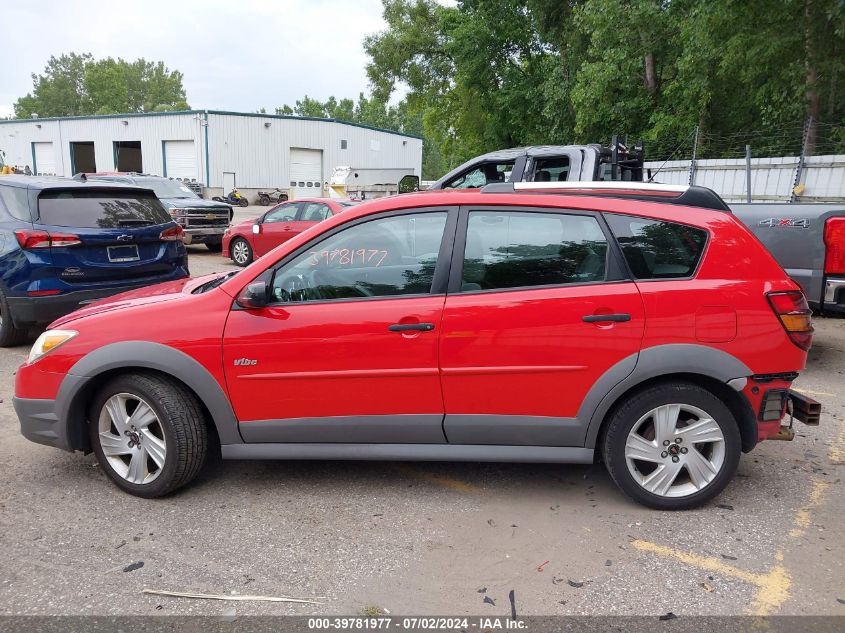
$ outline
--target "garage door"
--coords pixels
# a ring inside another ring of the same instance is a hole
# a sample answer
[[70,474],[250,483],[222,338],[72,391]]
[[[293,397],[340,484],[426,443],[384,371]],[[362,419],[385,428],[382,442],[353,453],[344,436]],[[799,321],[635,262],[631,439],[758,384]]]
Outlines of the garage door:
[[170,178],[193,179],[197,179],[198,174],[194,144],[192,140],[182,141],[164,141],[165,175]]
[[34,173],[42,175],[57,175],[57,167],[54,147],[52,142],[34,142],[33,145],[34,164],[32,169]]
[[293,191],[294,198],[315,197],[322,196],[322,150],[290,148],[290,186]]

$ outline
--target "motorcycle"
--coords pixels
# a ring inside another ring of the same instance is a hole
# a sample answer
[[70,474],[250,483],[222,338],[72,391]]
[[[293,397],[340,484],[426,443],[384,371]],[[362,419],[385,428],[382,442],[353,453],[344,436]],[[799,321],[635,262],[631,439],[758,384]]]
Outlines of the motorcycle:
[[269,206],[269,205],[287,201],[289,198],[288,193],[277,188],[273,189],[275,190],[269,192],[261,191],[258,192],[258,203],[264,206]]
[[226,197],[216,196],[212,198],[215,201],[227,203],[234,206],[246,207],[250,204],[246,197],[241,194],[234,188]]

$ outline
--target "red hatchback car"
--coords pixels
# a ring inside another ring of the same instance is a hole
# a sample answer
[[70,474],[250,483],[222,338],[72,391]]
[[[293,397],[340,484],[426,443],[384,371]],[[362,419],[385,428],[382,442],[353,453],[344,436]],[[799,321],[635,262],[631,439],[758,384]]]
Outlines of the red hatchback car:
[[811,314],[798,287],[715,194],[708,189],[630,184],[520,183],[488,186],[480,191],[411,194],[369,202],[328,219],[242,271],[155,286],[101,301],[58,320],[39,339],[17,374],[14,404],[27,439],[71,451],[94,451],[108,476],[124,490],[142,497],[158,497],[190,482],[212,450],[229,459],[433,460],[590,463],[600,455],[614,480],[631,498],[656,509],[688,509],[713,499],[733,478],[740,456],[765,438],[792,433],[780,424],[788,408],[805,423],[818,423],[818,405],[789,389],[804,364],[812,335]]
[[314,198],[285,202],[275,206],[254,220],[247,220],[226,230],[223,239],[223,255],[231,258],[238,266],[246,266],[259,257],[305,230],[355,204],[347,199]]

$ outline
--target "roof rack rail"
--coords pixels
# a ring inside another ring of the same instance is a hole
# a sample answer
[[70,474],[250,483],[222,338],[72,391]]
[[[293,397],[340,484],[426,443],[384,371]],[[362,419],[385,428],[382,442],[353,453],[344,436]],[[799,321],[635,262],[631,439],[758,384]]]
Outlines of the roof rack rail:
[[622,181],[581,181],[577,182],[535,182],[493,183],[480,188],[481,193],[499,194],[506,193],[526,193],[552,195],[570,195],[620,198],[703,208],[730,212],[728,205],[711,189],[699,186],[675,185]]

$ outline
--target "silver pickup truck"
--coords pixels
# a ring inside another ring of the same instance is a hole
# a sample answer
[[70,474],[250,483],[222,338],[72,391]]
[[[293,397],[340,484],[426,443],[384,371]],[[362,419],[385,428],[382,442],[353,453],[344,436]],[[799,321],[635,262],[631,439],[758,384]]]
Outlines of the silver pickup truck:
[[[762,242],[786,271],[803,289],[811,306],[818,311],[845,313],[845,203],[801,203],[785,204],[757,203],[733,204],[727,206]],[[650,177],[643,165],[642,146],[628,148],[616,143],[612,148],[595,144],[564,146],[540,146],[501,150],[476,157],[454,169],[431,185],[428,189],[463,188],[477,188],[494,183],[523,182],[645,181]]]

